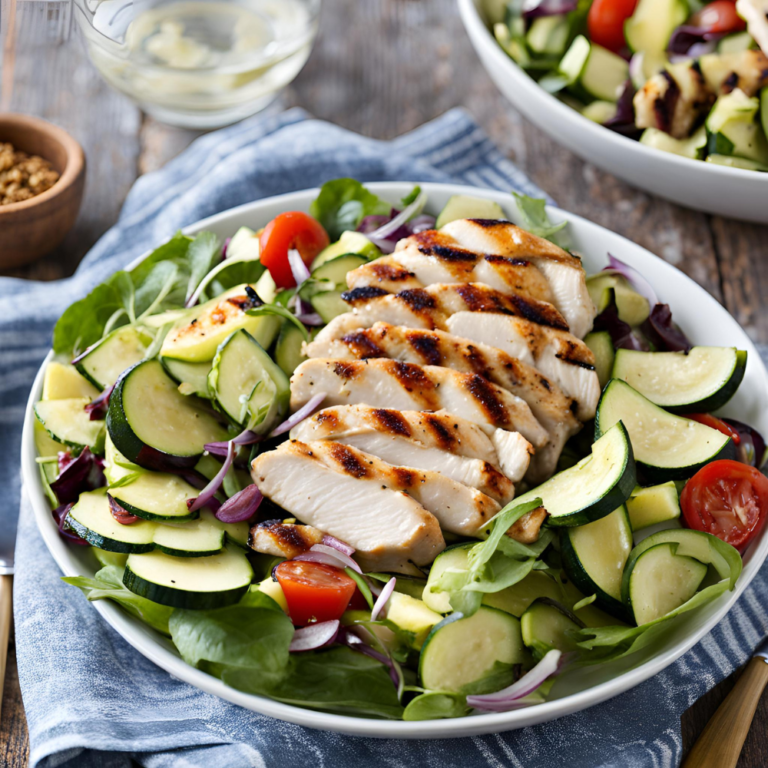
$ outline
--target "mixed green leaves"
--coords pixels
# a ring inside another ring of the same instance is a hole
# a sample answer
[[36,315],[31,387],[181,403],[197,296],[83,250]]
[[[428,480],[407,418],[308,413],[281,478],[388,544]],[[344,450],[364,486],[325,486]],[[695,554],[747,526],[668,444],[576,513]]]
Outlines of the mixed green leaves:
[[355,230],[366,215],[388,215],[393,207],[365,188],[359,181],[349,178],[342,178],[327,182],[322,186],[318,196],[310,206],[310,214],[322,224],[332,241],[338,240],[344,231]]
[[80,589],[89,601],[108,599],[114,601],[131,614],[155,629],[166,635],[170,635],[169,622],[173,609],[151,601],[132,592],[125,587],[122,582],[123,568],[113,565],[108,565],[98,571],[93,578],[81,576],[73,577],[63,577],[63,581]]
[[567,225],[566,220],[554,225],[550,220],[546,212],[546,200],[527,196],[513,192],[517,207],[523,219],[522,227],[532,234],[549,240],[559,245],[564,246],[563,235],[557,236]]
[[166,243],[153,251],[143,262],[130,271],[119,271],[91,291],[87,296],[71,305],[63,314],[55,326],[53,338],[53,348],[56,353],[75,355],[99,340],[113,329],[128,324],[135,324],[148,315],[157,314],[171,308],[181,307],[202,279],[220,258],[220,243],[213,233],[203,232],[193,239],[178,233]]

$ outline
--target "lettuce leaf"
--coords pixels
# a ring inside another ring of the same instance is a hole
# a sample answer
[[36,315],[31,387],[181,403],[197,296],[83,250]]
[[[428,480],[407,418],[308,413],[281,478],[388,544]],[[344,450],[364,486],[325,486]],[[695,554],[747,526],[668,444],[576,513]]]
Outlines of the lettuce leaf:
[[542,198],[534,198],[512,192],[516,202],[518,210],[523,219],[522,227],[530,233],[546,239],[565,248],[565,235],[556,236],[568,225],[566,221],[554,225],[549,219],[546,212],[546,200]]
[[89,601],[108,599],[114,601],[131,614],[165,635],[170,635],[169,622],[173,609],[153,602],[130,591],[122,583],[123,568],[113,565],[104,567],[95,574],[94,578],[80,576],[74,577],[63,577],[63,581],[80,589]]
[[466,703],[466,696],[460,694],[428,691],[412,699],[403,712],[403,720],[410,721],[463,717],[470,711]]
[[389,215],[392,206],[369,191],[357,180],[349,178],[342,178],[324,183],[318,195],[310,207],[310,214],[322,224],[329,236],[331,242],[338,240],[344,231],[357,229],[364,217],[370,215]]

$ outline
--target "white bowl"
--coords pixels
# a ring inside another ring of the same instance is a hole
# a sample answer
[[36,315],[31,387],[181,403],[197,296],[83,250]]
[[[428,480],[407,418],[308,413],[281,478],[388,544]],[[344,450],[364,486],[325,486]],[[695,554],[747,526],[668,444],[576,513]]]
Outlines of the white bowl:
[[768,173],[725,167],[690,159],[647,147],[594,123],[541,88],[503,51],[490,32],[483,13],[483,0],[458,0],[461,17],[475,50],[489,75],[507,99],[538,128],[582,158],[640,188],[678,204],[718,215],[768,224]]
[[[765,529],[745,558],[744,569],[734,592],[725,593],[718,600],[683,616],[652,655],[637,655],[614,665],[599,665],[565,676],[554,690],[560,698],[512,713],[490,714],[460,719],[413,722],[387,721],[328,714],[295,707],[229,688],[219,680],[184,663],[169,640],[107,601],[92,603],[112,627],[141,653],[177,678],[251,710],[305,726],[356,735],[405,738],[446,738],[505,731],[544,722],[587,708],[632,688],[668,666],[701,639],[725,614],[758,571],[768,552],[768,534]],[[745,381],[723,412],[752,424],[764,434],[768,434],[768,375],[753,344],[725,309],[687,276],[639,246],[595,224],[555,208],[548,209],[553,222],[568,219],[575,249],[582,253],[588,273],[596,272],[606,265],[608,251],[640,270],[657,289],[661,300],[670,302],[675,318],[696,344],[736,346],[749,352]],[[35,459],[33,405],[41,396],[44,367],[50,355],[36,376],[27,407],[22,444],[22,471],[40,531],[56,562],[67,576],[94,574],[92,555],[83,548],[70,546],[60,537],[44,495]],[[244,205],[196,223],[185,230],[189,235],[207,229],[225,238],[244,224],[256,229],[284,210],[307,211],[318,190],[306,190]],[[509,195],[498,192],[443,184],[421,184],[429,197],[429,211],[438,212],[452,194],[469,194],[499,202],[514,220],[520,219]],[[412,189],[412,183],[369,183],[370,190],[395,203]]]

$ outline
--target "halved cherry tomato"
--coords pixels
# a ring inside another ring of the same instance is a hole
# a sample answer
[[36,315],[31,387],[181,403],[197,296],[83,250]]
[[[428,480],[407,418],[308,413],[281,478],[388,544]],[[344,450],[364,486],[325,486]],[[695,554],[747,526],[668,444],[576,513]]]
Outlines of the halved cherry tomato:
[[587,19],[589,35],[592,41],[616,53],[625,46],[624,23],[633,13],[639,0],[594,0],[590,8]]
[[712,428],[730,437],[737,447],[741,442],[741,438],[737,430],[724,421],[708,413],[693,413],[691,414],[686,414],[685,417]]
[[708,30],[710,32],[723,34],[746,29],[746,22],[738,16],[734,2],[730,0],[717,0],[705,6],[691,17],[688,23],[693,26]]
[[680,496],[681,507],[686,524],[691,528],[713,534],[742,552],[760,531],[768,513],[768,478],[755,468],[733,460],[719,460],[706,465],[687,482]]
[[304,626],[310,623],[339,619],[346,609],[356,589],[356,582],[339,569],[328,565],[299,561],[284,561],[275,568],[274,573],[283,591],[288,607],[288,612],[294,625]]
[[323,226],[316,220],[303,212],[292,211],[280,214],[267,224],[259,237],[261,262],[269,271],[278,288],[290,288],[296,285],[288,258],[288,250],[293,249],[298,251],[304,263],[309,267],[314,259],[329,243],[329,238]]

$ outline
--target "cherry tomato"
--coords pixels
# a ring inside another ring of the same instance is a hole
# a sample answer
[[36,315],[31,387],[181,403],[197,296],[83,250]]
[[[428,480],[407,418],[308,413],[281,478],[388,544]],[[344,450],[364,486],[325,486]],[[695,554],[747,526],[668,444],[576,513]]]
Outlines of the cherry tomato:
[[347,610],[370,610],[368,603],[361,591],[357,587],[348,605]]
[[346,609],[356,589],[356,583],[340,569],[321,564],[299,561],[284,561],[275,568],[274,573],[283,591],[288,607],[288,612],[294,625],[304,626],[310,623],[339,619]]
[[685,417],[712,428],[730,437],[737,447],[741,442],[741,438],[737,430],[724,421],[708,413],[694,413],[692,414],[686,414]]
[[587,21],[589,34],[592,41],[616,53],[625,46],[624,23],[633,13],[639,0],[594,0],[590,8]]
[[681,507],[686,524],[691,528],[713,534],[742,551],[761,530],[768,512],[768,478],[755,468],[733,460],[719,460],[706,465],[687,482],[680,497]]
[[691,17],[689,24],[716,33],[728,33],[746,29],[746,23],[736,12],[735,3],[730,0],[717,0],[705,6]]
[[298,251],[305,265],[309,267],[314,259],[329,243],[329,237],[321,224],[309,215],[301,212],[293,211],[280,214],[268,223],[260,235],[260,261],[268,269],[278,288],[290,288],[296,285],[288,258],[288,250],[293,249]]

